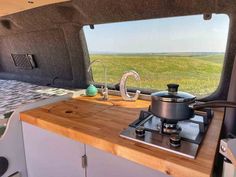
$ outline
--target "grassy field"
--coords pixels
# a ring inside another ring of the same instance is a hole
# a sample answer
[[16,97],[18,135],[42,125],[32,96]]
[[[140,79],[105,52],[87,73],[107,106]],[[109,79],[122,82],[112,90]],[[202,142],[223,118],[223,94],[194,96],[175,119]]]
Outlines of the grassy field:
[[[176,83],[180,84],[179,90],[189,92],[198,96],[204,96],[209,94],[216,90],[220,79],[224,54],[190,55],[145,55],[132,54],[126,55],[105,55],[97,54],[95,55],[90,55],[90,60],[92,61],[96,59],[102,60],[108,68],[108,82],[114,84],[118,83],[121,77],[124,72],[129,70],[133,70],[137,71],[140,75],[141,79],[140,83],[132,79],[128,79],[128,85],[135,87],[150,88],[160,90],[166,90],[166,84],[171,83]],[[93,76],[95,82],[104,82],[103,68],[100,63],[98,63],[93,65]]]

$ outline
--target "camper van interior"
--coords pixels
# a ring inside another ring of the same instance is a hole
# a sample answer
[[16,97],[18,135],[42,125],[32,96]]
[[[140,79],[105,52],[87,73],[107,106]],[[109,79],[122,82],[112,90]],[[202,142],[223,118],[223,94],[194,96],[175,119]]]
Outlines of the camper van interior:
[[236,172],[236,6],[236,2],[228,0],[82,0],[0,0],[0,176],[5,177],[169,177],[236,177]]

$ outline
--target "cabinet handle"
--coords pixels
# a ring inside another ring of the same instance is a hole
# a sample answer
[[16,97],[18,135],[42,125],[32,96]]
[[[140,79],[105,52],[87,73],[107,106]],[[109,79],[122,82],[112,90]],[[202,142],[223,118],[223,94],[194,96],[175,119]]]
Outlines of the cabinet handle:
[[88,156],[84,155],[82,157],[82,168],[86,168],[87,166],[87,157]]

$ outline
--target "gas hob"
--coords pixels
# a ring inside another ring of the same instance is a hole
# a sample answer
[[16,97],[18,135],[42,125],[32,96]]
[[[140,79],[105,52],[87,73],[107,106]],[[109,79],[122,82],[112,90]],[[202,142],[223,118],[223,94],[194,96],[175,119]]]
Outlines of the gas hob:
[[155,116],[148,111],[141,111],[139,118],[129,125],[127,129],[123,130],[120,134],[121,137],[134,141],[158,148],[164,150],[177,154],[190,158],[194,159],[196,156],[199,148],[210,123],[214,112],[210,109],[205,109],[201,111],[196,111],[194,116],[190,119],[178,122],[174,124],[172,123],[165,122],[165,120]]

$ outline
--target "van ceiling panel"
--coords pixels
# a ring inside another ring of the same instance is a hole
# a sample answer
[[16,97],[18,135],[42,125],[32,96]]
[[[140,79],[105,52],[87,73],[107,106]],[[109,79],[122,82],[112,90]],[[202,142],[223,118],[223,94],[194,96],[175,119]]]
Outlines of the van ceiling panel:
[[[20,23],[24,23],[19,21],[26,12],[28,14],[27,21],[33,22],[30,20],[45,17],[45,22],[52,19],[56,17],[58,19],[51,22],[61,23],[66,20],[72,22],[76,22],[84,25],[89,24],[99,24],[104,23],[124,21],[145,19],[166,17],[198,14],[209,13],[225,13],[230,14],[235,13],[236,9],[236,2],[228,0],[182,0],[113,0],[75,0],[71,1],[63,0],[44,0],[35,2],[26,9],[21,7],[22,12],[14,14],[8,13],[7,12],[8,16],[1,15],[1,11],[8,7],[2,7],[2,1],[8,6],[13,8],[15,4],[9,1],[5,0],[0,0],[1,5],[0,14],[0,19],[8,19],[17,18],[18,20],[14,20]],[[35,4],[42,2],[44,4],[50,4],[50,5],[39,7]],[[26,0],[21,4],[28,4]],[[53,17],[48,16],[49,12]],[[54,11],[54,13],[50,13],[49,11]],[[19,0],[20,3],[23,0]],[[36,17],[35,14],[39,14]],[[32,5],[32,9],[30,9]]]
[[236,1],[226,0],[114,0],[116,1],[108,0],[73,0],[72,4],[77,10],[81,15],[80,23],[85,24],[97,24],[115,22],[125,21],[146,19],[167,17],[178,16],[199,14],[210,13],[223,13],[232,14],[236,13]]
[[167,17],[211,13],[221,13],[234,14],[236,11],[236,2],[220,0],[171,0],[118,0],[114,1],[108,0],[74,0],[72,1],[64,2],[41,7],[6,16],[0,17],[0,35],[25,32],[59,27],[60,24],[69,23],[73,23],[82,25],[107,23],[125,21],[146,19]]

